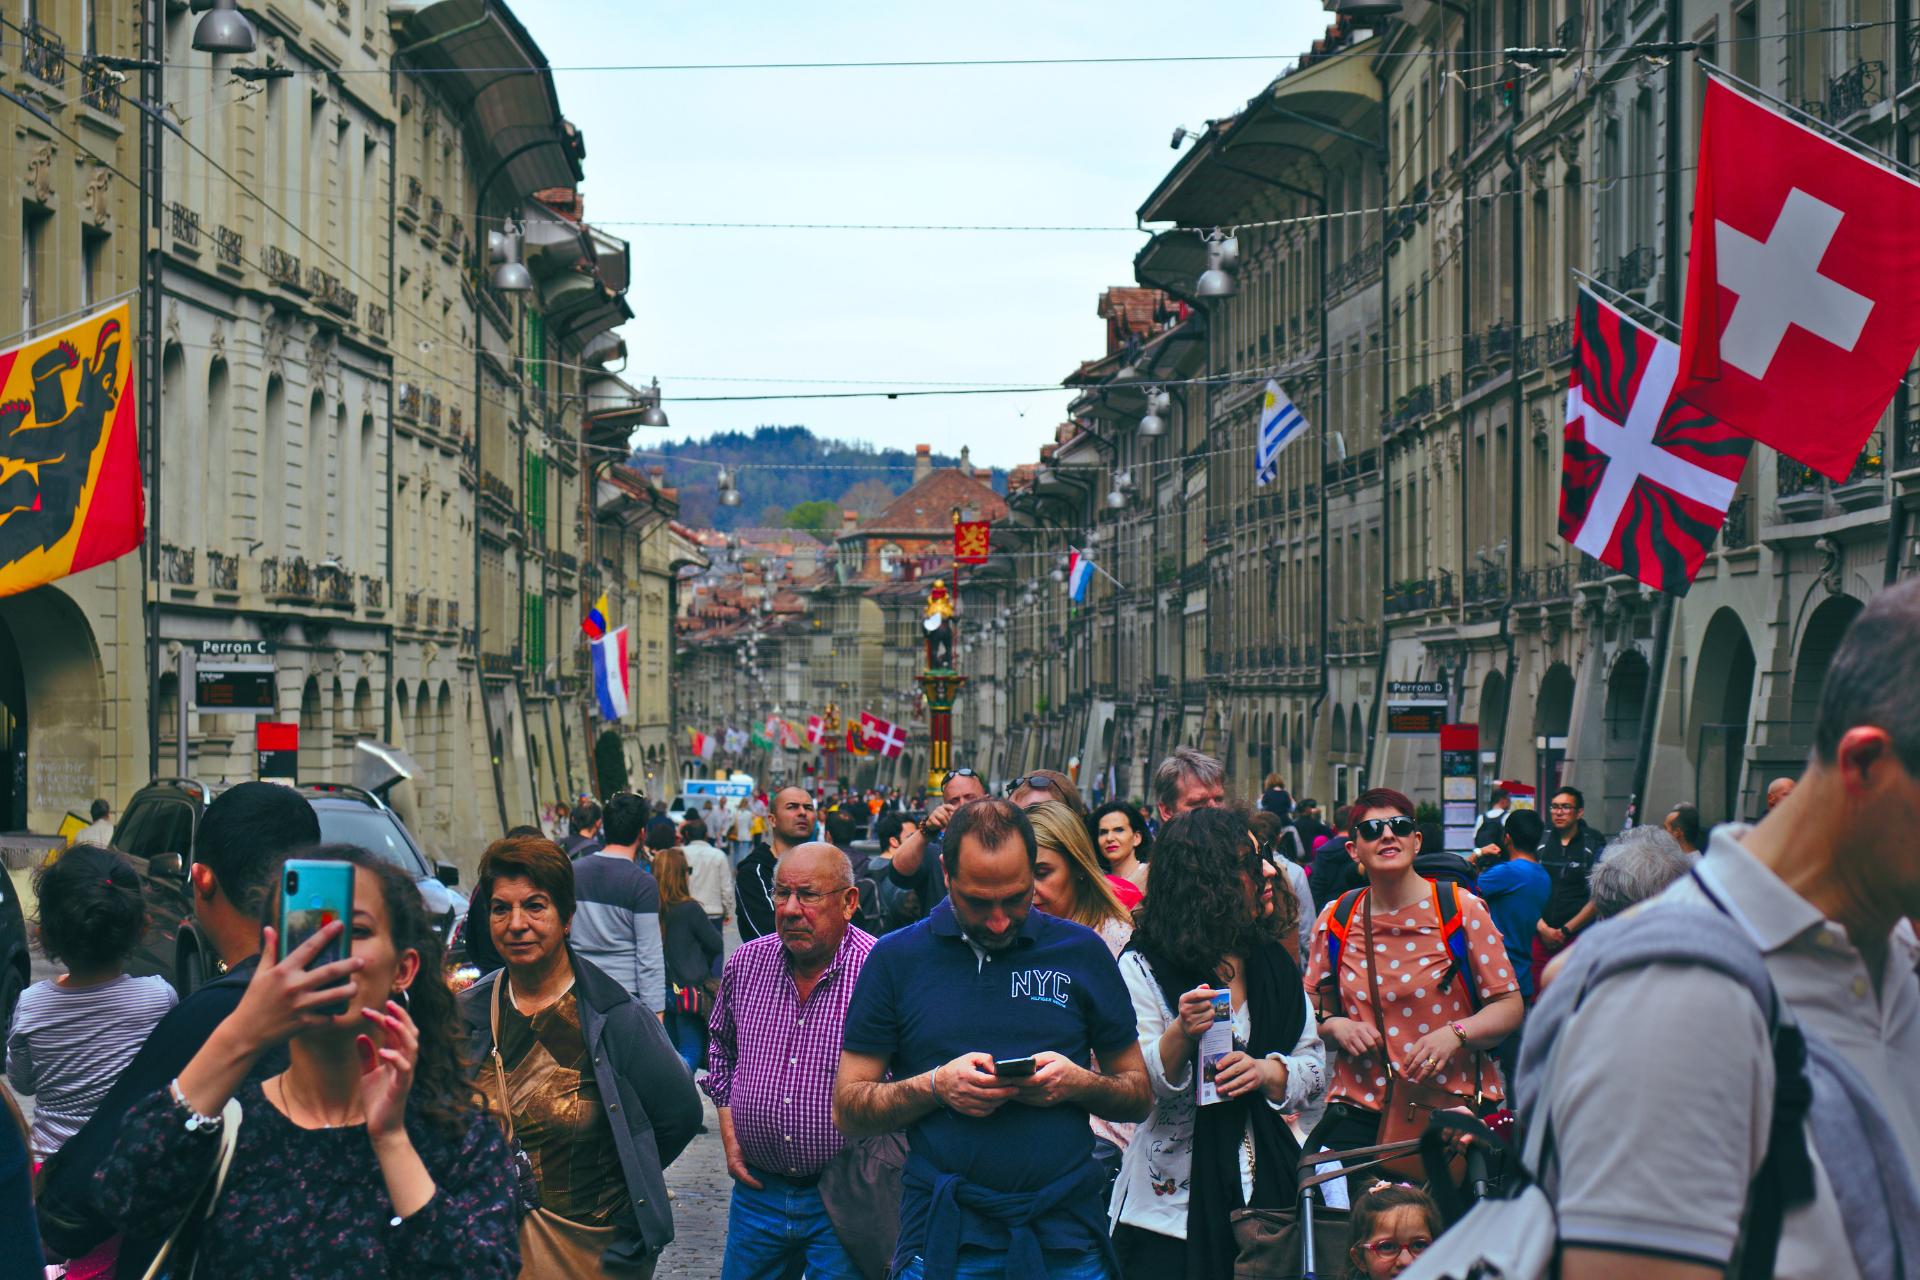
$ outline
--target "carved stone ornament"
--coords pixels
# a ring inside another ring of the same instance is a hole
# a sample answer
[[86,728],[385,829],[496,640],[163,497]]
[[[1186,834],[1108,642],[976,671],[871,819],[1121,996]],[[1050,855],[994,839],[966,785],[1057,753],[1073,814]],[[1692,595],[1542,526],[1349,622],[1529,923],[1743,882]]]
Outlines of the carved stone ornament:
[[1569,166],[1579,165],[1584,138],[1581,131],[1573,130],[1558,137],[1556,141],[1563,163]]
[[263,326],[263,353],[265,366],[270,375],[285,380],[284,356],[288,335],[285,322],[270,318]]
[[93,226],[104,229],[110,227],[112,220],[112,208],[109,193],[113,175],[105,166],[95,165],[91,169],[84,191],[82,203],[86,220]]
[[216,320],[209,336],[209,346],[213,360],[224,362],[227,358],[224,320]]
[[51,201],[54,189],[53,168],[55,149],[51,142],[39,142],[30,152],[23,177],[29,194],[35,202],[44,205]]
[[178,302],[176,299],[169,304],[163,327],[165,345],[184,345]]
[[1819,576],[1820,582],[1829,595],[1840,595],[1844,589],[1843,547],[1832,538],[1823,536],[1815,541],[1814,550],[1820,555]]

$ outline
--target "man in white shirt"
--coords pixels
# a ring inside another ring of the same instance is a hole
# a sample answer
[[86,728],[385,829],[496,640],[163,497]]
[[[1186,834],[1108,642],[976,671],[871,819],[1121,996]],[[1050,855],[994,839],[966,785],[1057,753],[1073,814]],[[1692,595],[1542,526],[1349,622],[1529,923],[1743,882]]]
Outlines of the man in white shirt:
[[71,842],[73,846],[92,845],[104,848],[110,847],[113,833],[110,806],[104,798],[95,798],[90,805],[90,823],[76,834]]
[[751,850],[754,811],[744,797],[732,810],[729,835],[731,842],[732,863],[736,866]]
[[682,825],[682,846],[689,872],[689,892],[700,904],[718,930],[733,915],[735,886],[732,868],[726,855],[710,842],[704,822],[697,818],[690,818]]

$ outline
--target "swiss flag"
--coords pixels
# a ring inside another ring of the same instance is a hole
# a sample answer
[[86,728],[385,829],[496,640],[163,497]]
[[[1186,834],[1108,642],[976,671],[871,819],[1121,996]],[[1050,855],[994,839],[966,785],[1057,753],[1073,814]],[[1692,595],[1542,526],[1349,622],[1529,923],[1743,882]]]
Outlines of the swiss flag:
[[825,728],[823,718],[817,714],[808,717],[806,736],[808,742],[813,745],[818,746],[823,744],[825,739]]
[[1706,89],[1677,397],[1707,414],[1835,479],[1844,479],[1896,391],[1920,341],[1920,186],[1713,79]]
[[866,745],[870,750],[877,749],[886,757],[897,757],[903,753],[907,735],[904,727],[881,719],[869,713],[862,713],[860,724],[866,738]]

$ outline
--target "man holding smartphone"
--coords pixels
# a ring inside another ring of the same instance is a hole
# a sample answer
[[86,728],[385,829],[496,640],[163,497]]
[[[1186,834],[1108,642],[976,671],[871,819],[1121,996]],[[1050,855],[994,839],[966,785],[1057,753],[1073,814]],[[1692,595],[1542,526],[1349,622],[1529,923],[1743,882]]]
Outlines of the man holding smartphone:
[[882,938],[867,960],[849,1008],[833,1108],[835,1125],[849,1137],[910,1130],[911,1150],[904,1177],[894,1275],[902,1280],[932,1276],[966,1280],[1010,1275],[1085,1280],[1117,1275],[1102,1202],[1105,1174],[1093,1158],[1089,1114],[1124,1123],[1144,1119],[1152,1103],[1128,994],[1106,944],[1091,929],[1030,909],[1037,844],[1026,815],[1006,799],[978,799],[952,813],[941,850],[950,895],[923,921]]

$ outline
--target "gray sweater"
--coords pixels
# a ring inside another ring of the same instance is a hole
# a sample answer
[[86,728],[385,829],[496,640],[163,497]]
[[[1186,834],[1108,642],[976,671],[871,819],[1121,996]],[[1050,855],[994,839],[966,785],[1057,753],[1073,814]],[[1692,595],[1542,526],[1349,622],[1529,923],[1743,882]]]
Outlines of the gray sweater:
[[593,962],[645,1008],[658,1014],[666,1008],[665,962],[659,915],[659,894],[656,880],[631,859],[617,854],[597,852],[579,858],[574,864],[576,905],[571,934],[573,949]]

